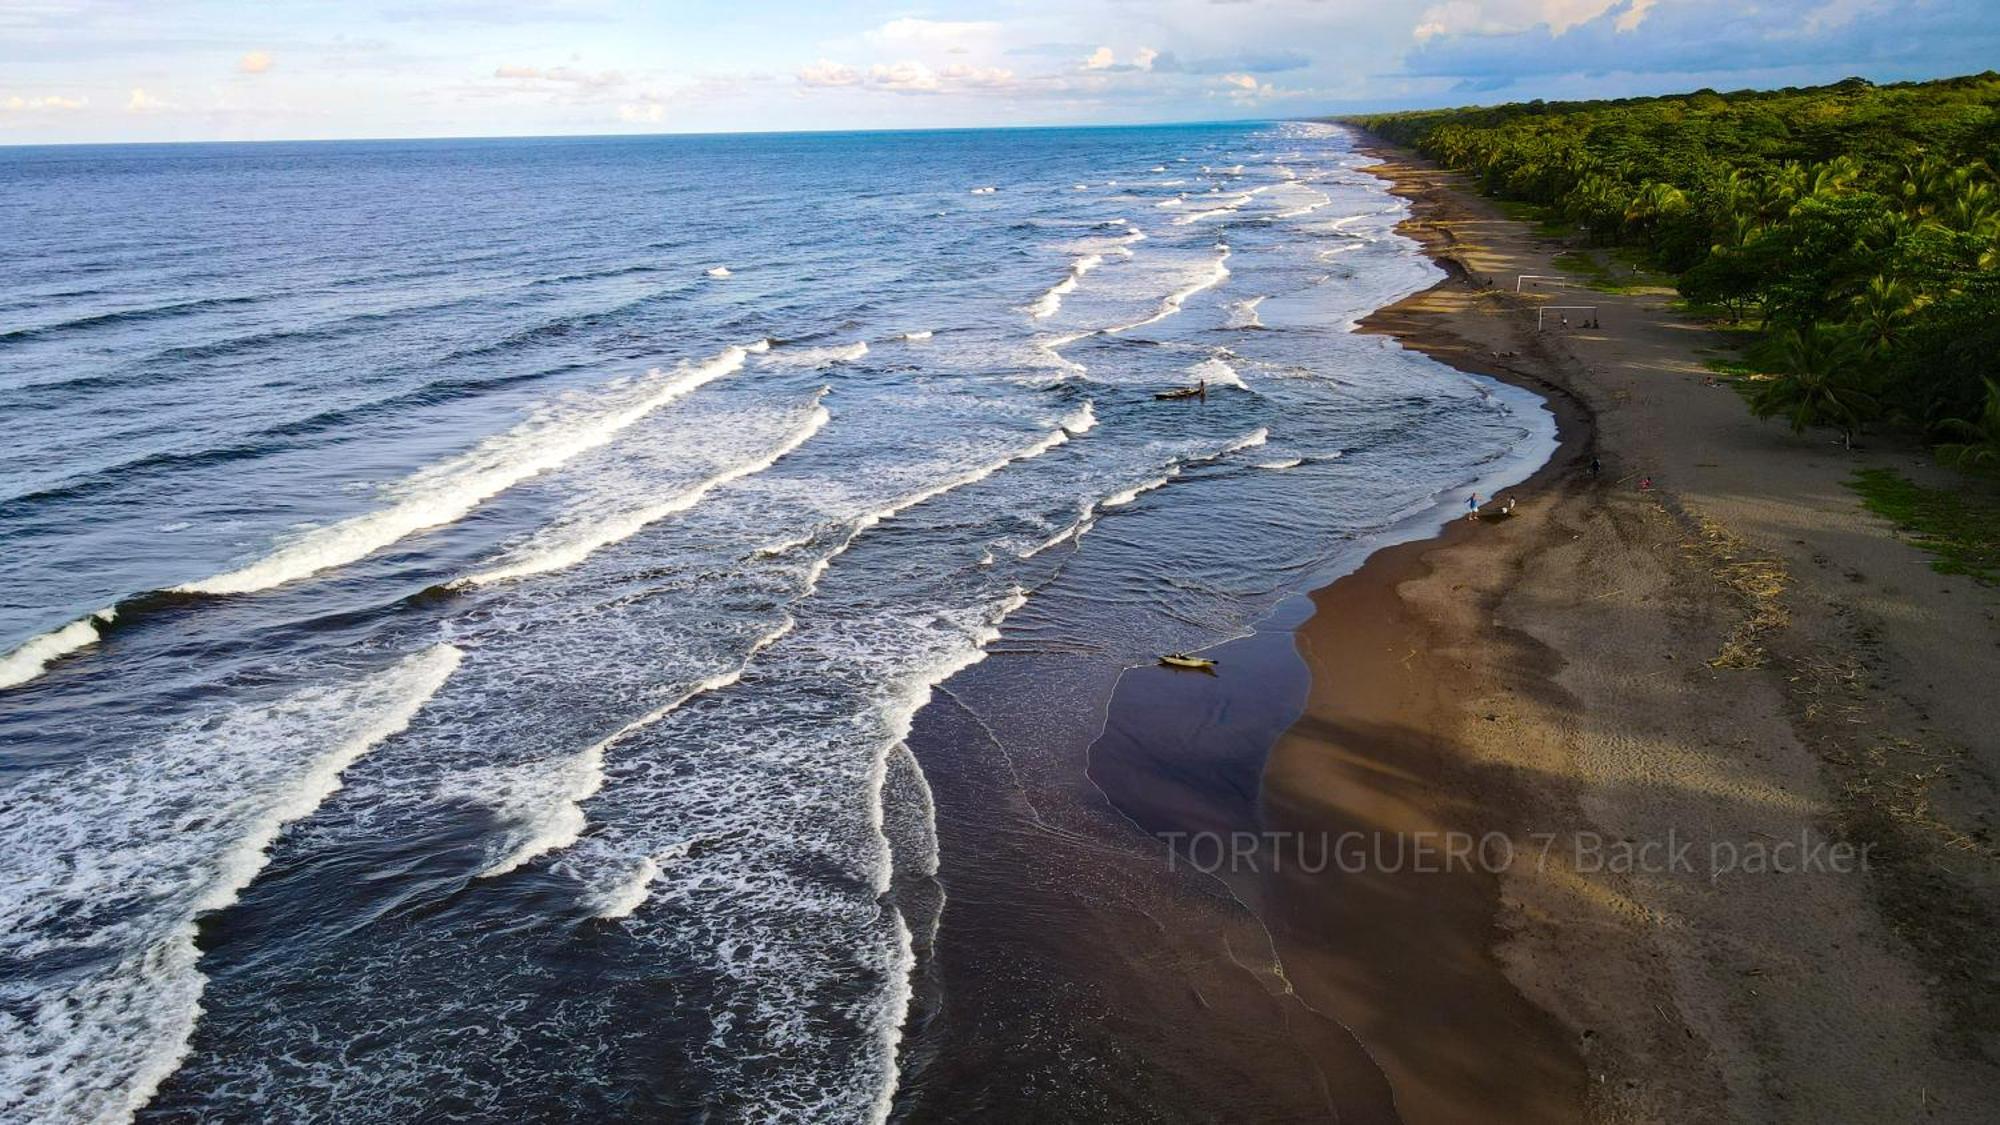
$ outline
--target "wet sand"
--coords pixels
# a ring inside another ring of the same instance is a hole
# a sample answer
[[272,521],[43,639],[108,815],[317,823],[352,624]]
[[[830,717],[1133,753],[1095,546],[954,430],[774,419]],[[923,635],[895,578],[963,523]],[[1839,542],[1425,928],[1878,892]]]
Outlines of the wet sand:
[[[1424,244],[1449,277],[1363,322],[1445,362],[1540,390],[1562,415],[1564,450],[1526,486],[1510,519],[1455,523],[1440,539],[1389,549],[1321,592],[1295,639],[1313,682],[1302,717],[1272,748],[1263,777],[1259,825],[1286,831],[1505,834],[1513,855],[1497,874],[1341,873],[1265,873],[1259,905],[1299,995],[1350,1028],[1384,1068],[1405,1121],[1978,1120],[1996,1103],[1992,1026],[1965,997],[1992,990],[1977,961],[1995,895],[1984,860],[1957,860],[1958,846],[1996,807],[1993,742],[1966,708],[1969,666],[1998,675],[1993,592],[1940,576],[1839,486],[1857,466],[1886,463],[1925,479],[1936,467],[1892,444],[1855,458],[1750,419],[1737,396],[1707,380],[1700,354],[1719,342],[1655,290],[1510,292],[1519,273],[1555,274],[1562,249],[1420,160],[1381,146],[1382,174],[1414,205],[1404,231]],[[1805,838],[1891,845],[1899,861],[1863,871],[1759,872],[1602,864],[1603,847],[1675,840],[1735,851]],[[1536,302],[1596,305],[1603,327],[1536,332]],[[1916,785],[1941,813],[1932,823],[1877,795]],[[1959,639],[1963,664],[1940,661],[1925,632]],[[1944,759],[1963,769],[1946,788],[1920,769]]]
[[[1860,463],[1925,473],[1920,457],[1893,449],[1842,456],[1750,419],[1735,394],[1708,386],[1699,353],[1717,341],[1656,292],[1511,294],[1515,274],[1551,272],[1562,249],[1419,160],[1383,147],[1380,174],[1414,205],[1406,225],[1449,276],[1362,323],[1438,360],[1536,389],[1557,410],[1564,444],[1505,519],[1455,520],[1440,536],[1377,551],[1354,573],[1282,608],[1254,635],[1217,648],[1218,677],[1006,649],[957,677],[919,717],[911,741],[935,791],[946,903],[918,984],[897,1113],[908,1120],[1779,1121],[1980,1121],[2000,1097],[1989,1029],[1963,1000],[1991,987],[1925,949],[1977,948],[1994,894],[1975,871],[1909,865],[1932,848],[1919,824],[1896,837],[1903,860],[1868,872],[1791,876],[1593,867],[1581,845],[1688,838],[1738,847],[1804,835],[1865,839],[1874,793],[1911,794],[1908,770],[1956,754],[1951,785],[1920,792],[1942,822],[1999,808],[2000,743],[1985,735],[1975,682],[2000,682],[2000,596],[1938,574],[1839,486]],[[1406,848],[1454,837],[1507,842],[1506,862],[1415,863],[1412,852],[1371,852],[1343,871],[1343,840]],[[1601,306],[1603,329],[1534,332],[1532,306],[1555,295]],[[1903,908],[1909,887],[1951,889],[1949,918]],[[1228,855],[1189,846],[1189,832],[1227,836]]]

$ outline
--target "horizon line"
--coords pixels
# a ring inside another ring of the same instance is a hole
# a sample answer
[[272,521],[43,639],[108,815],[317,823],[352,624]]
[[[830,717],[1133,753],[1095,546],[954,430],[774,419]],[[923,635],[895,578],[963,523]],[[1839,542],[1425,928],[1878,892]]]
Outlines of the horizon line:
[[882,135],[994,132],[1065,131],[1100,129],[1179,128],[1300,121],[1330,122],[1334,114],[1195,119],[1148,122],[1122,122],[1021,125],[922,126],[878,128],[699,130],[651,132],[563,133],[526,134],[486,133],[294,138],[0,142],[0,151],[24,149],[110,147],[160,147],[210,145],[280,145],[468,141],[587,140],[689,138]]

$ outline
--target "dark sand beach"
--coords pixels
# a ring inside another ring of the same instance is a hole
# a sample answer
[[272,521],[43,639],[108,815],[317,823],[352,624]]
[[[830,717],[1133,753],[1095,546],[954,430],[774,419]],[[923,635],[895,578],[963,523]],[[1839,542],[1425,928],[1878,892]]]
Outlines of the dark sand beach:
[[[912,740],[936,790],[949,906],[913,1044],[904,1108],[919,1120],[988,1114],[1254,1120],[1565,1121],[1982,1120],[2000,1088],[1977,1043],[1983,1031],[1924,952],[1923,927],[1958,924],[1909,909],[1905,888],[1924,841],[1906,836],[1902,863],[1796,874],[1715,869],[1713,855],[1785,839],[1869,842],[1853,792],[1909,767],[1890,753],[1854,766],[1853,748],[1911,734],[1985,763],[1969,677],[1997,678],[1991,591],[1939,575],[1838,486],[1858,461],[1927,471],[1916,454],[1890,449],[1845,458],[1750,419],[1736,396],[1709,386],[1698,356],[1709,335],[1671,310],[1668,292],[1590,293],[1603,327],[1538,334],[1531,311],[1547,295],[1509,293],[1516,274],[1550,272],[1561,248],[1410,155],[1379,147],[1381,174],[1414,205],[1404,232],[1421,241],[1449,276],[1362,324],[1446,362],[1537,390],[1559,414],[1563,445],[1505,518],[1454,521],[1438,536],[1379,550],[1356,572],[1283,607],[1254,635],[1215,649],[1222,676],[1136,668],[1074,729],[1037,728],[1038,684],[1096,696],[1115,672],[1007,651],[954,680]],[[1338,840],[1390,847],[1454,834],[1505,858],[1417,871],[1409,853],[1373,852],[1345,871]],[[1028,756],[981,762],[939,750],[988,738],[975,714],[1038,733]],[[1606,847],[1690,839],[1688,869],[1607,864]],[[1176,834],[1245,834],[1220,863]],[[1864,633],[1863,659],[1832,677],[1824,654]],[[999,1059],[1044,1080],[987,1082]],[[1939,660],[1926,634],[1958,640],[1963,660]],[[1966,784],[1948,798],[1973,809],[1993,797]],[[1991,894],[1972,878],[1957,886],[1979,907]]]

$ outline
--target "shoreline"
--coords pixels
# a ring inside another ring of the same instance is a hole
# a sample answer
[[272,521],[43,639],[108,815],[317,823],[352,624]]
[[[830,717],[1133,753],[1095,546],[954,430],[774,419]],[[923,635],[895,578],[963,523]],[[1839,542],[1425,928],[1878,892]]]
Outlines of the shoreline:
[[[1976,1118],[1996,1090],[1995,1073],[1919,936],[1937,918],[1896,913],[1896,904],[1943,878],[1929,868],[1780,879],[1592,866],[1582,842],[1671,840],[1676,831],[1736,848],[1786,838],[1870,841],[1869,829],[1835,787],[1899,780],[1850,763],[1883,743],[1858,744],[1855,725],[1939,743],[1947,733],[1976,761],[1979,726],[1968,709],[1951,732],[1942,714],[1965,703],[1960,678],[1924,659],[1923,628],[1980,633],[1953,599],[1978,590],[1918,579],[1926,561],[1881,526],[1856,519],[1835,482],[1852,469],[1750,419],[1734,395],[1704,390],[1706,331],[1679,320],[1663,294],[1591,295],[1610,327],[1538,334],[1526,315],[1539,295],[1507,293],[1509,273],[1553,273],[1561,249],[1430,164],[1362,134],[1357,144],[1412,212],[1399,227],[1447,272],[1442,282],[1365,317],[1360,326],[1451,366],[1536,390],[1562,415],[1563,448],[1521,488],[1518,512],[1506,521],[1456,521],[1437,537],[1390,547],[1311,596],[1315,612],[1294,633],[1312,682],[1303,716],[1271,747],[1261,780],[1258,829],[1288,834],[1499,832],[1519,851],[1544,838],[1541,861],[1455,874],[1262,872],[1253,893],[1300,994],[1353,1030],[1386,1071],[1404,1121]],[[1821,671],[1847,649],[1861,651],[1881,702]],[[1825,575],[1849,558],[1848,584],[1886,575],[1879,605],[1860,601]],[[1840,725],[1824,718],[1825,695],[1846,688]],[[1657,474],[1661,488],[1640,493],[1628,481]],[[1921,848],[1913,829],[1892,842]]]
[[[1358,323],[1447,365],[1536,392],[1558,416],[1559,449],[1521,485],[1510,518],[1446,521],[1439,533],[1377,547],[1352,572],[1281,602],[1251,634],[1212,648],[1226,672],[1214,678],[1000,646],[920,713],[910,742],[934,788],[947,907],[920,963],[896,1118],[921,1121],[974,1114],[1430,1122],[1909,1119],[1974,1122],[2000,1092],[1992,1067],[1938,1047],[1956,1026],[1935,974],[1884,910],[1897,879],[1879,871],[1787,878],[1591,867],[1581,841],[1848,839],[1860,737],[1946,734],[1977,752],[1981,718],[1967,676],[2000,669],[2000,656],[1925,656],[1938,633],[2000,653],[1979,621],[1952,617],[1972,583],[1947,582],[1839,488],[1858,461],[1752,420],[1734,393],[1714,390],[1699,356],[1716,338],[1679,318],[1663,292],[1592,293],[1607,327],[1533,332],[1535,293],[1509,293],[1515,273],[1547,273],[1564,250],[1426,163],[1367,139],[1357,146],[1411,210],[1400,226],[1448,275]],[[1282,843],[1350,834],[1497,834],[1530,860],[1484,870],[1338,873],[1280,865]],[[1158,833],[1249,834],[1248,865],[1200,871]],[[1828,653],[1850,650],[1865,664],[1831,673]]]
[[[1538,528],[1559,500],[1578,501],[1591,491],[1585,468],[1597,445],[1596,419],[1587,404],[1562,384],[1472,347],[1427,307],[1438,291],[1480,289],[1419,195],[1377,147],[1356,144],[1379,163],[1365,167],[1412,207],[1397,228],[1446,273],[1435,285],[1370,313],[1356,326],[1451,367],[1535,392],[1556,416],[1559,442],[1545,463],[1507,494],[1520,504],[1509,518],[1454,519],[1435,535],[1374,551],[1358,570],[1310,593],[1313,613],[1292,632],[1313,686],[1302,714],[1269,748],[1259,794],[1264,828],[1298,841],[1367,840],[1370,871],[1264,872],[1267,920],[1279,934],[1293,981],[1364,1038],[1389,1075],[1405,1121],[1574,1121],[1589,1113],[1588,1076],[1576,1034],[1520,992],[1499,956],[1503,878],[1470,864],[1423,873],[1391,867],[1405,854],[1385,842],[1521,839],[1536,801],[1514,778],[1463,759],[1456,745],[1460,728],[1473,720],[1464,701],[1480,697],[1489,661],[1535,661],[1537,653],[1500,651],[1476,638],[1499,600],[1488,576],[1502,580],[1540,546]],[[1426,580],[1449,586],[1448,605],[1412,603],[1401,591]]]
[[[1394,1089],[1398,1121],[1567,1121],[1581,1118],[1586,1083],[1581,1058],[1547,1014],[1519,996],[1488,946],[1499,898],[1495,879],[1468,873],[1425,876],[1417,896],[1396,879],[1300,870],[1302,860],[1328,865],[1331,840],[1510,830],[1519,826],[1474,807],[1472,782],[1445,776],[1453,764],[1428,735],[1451,721],[1446,700],[1462,690],[1467,671],[1447,661],[1415,660],[1433,626],[1399,602],[1398,587],[1432,573],[1439,556],[1488,558],[1522,549],[1551,493],[1570,492],[1596,441],[1592,413],[1566,388],[1438,337],[1423,320],[1422,303],[1437,290],[1473,284],[1412,203],[1412,214],[1397,226],[1447,273],[1443,280],[1362,317],[1357,332],[1383,335],[1454,368],[1536,393],[1554,416],[1558,442],[1538,468],[1502,491],[1523,503],[1507,521],[1448,515],[1442,526],[1375,547],[1351,570],[1290,599],[1249,635],[1208,650],[1231,674],[1211,681],[1150,669],[1128,669],[1108,707],[1106,728],[1090,749],[1090,772],[1119,810],[1151,835],[1279,834],[1247,848],[1231,847],[1215,874],[1270,932],[1287,979],[1310,1008],[1328,1013],[1355,1034]],[[1391,193],[1407,199],[1398,180],[1386,175]],[[1425,787],[1383,783],[1419,776]],[[1415,1007],[1438,1019],[1411,1019]]]

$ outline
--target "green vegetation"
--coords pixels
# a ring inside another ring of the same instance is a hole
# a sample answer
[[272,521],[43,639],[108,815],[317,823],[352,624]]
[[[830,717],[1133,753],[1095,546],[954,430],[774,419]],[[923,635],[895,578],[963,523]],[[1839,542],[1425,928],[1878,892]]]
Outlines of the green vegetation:
[[[1533,103],[1358,117],[1350,122],[1477,177],[1486,192],[1532,210],[1535,219],[1580,230],[1592,245],[1670,275],[1687,305],[1754,328],[1765,337],[1749,357],[1770,378],[1755,385],[1753,407],[1795,427],[1833,425],[1847,437],[1877,420],[1907,426],[1944,445],[1940,454],[1969,467],[2000,460],[2000,271],[2000,73],[1879,87],[1857,78],[1818,88],[1568,103]],[[1592,252],[1564,260],[1591,285],[1614,286],[1625,277]]]
[[1651,288],[1671,287],[1674,279],[1646,271],[1644,263],[1636,261],[1628,254],[1611,254],[1612,261],[1606,262],[1606,252],[1591,249],[1570,250],[1555,257],[1554,264],[1565,273],[1583,279],[1587,286],[1596,291],[1614,293],[1635,293]]
[[1933,568],[1942,573],[1969,575],[1984,583],[2000,583],[2000,500],[1965,490],[1926,489],[1891,469],[1870,469],[1856,473],[1849,485],[1861,496],[1867,509],[1894,522],[1915,544],[1934,555]]

